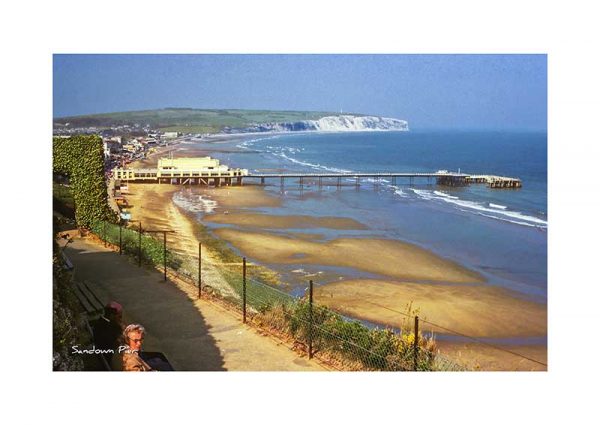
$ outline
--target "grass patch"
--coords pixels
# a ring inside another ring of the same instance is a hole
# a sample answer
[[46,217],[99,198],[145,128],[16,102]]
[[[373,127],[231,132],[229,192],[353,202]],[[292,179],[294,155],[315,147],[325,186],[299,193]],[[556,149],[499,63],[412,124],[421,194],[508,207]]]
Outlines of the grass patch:
[[[286,122],[308,120],[315,120],[325,116],[340,115],[335,112],[305,111],[244,110],[238,109],[203,109],[181,108],[167,108],[156,110],[133,111],[58,118],[54,119],[55,125],[63,125],[68,122],[73,127],[128,125],[148,125],[170,131],[194,132],[189,128],[216,129],[221,129],[226,126],[231,127],[244,127],[250,124],[255,124],[274,122]],[[202,130],[198,133],[210,132]]]

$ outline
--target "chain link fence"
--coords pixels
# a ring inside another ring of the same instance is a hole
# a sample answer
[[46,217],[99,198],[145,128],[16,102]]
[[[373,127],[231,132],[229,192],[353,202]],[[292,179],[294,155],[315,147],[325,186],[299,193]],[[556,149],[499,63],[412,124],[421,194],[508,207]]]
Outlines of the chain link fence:
[[[160,268],[166,267],[172,275],[189,284],[198,287],[198,293],[217,298],[242,315],[242,320],[291,343],[295,349],[306,352],[309,357],[315,357],[336,369],[374,371],[464,371],[466,367],[442,355],[437,348],[435,338],[431,333],[425,334],[419,331],[419,318],[410,312],[399,312],[399,325],[396,329],[372,327],[316,303],[312,298],[312,281],[303,297],[295,297],[277,288],[272,279],[267,279],[244,259],[234,263],[202,263],[199,258],[187,257],[169,250],[164,240],[145,233],[140,223],[127,227],[101,221],[94,224],[90,230],[106,244],[110,244],[121,253],[132,255],[139,264],[153,265]],[[527,359],[542,364],[533,359]]]

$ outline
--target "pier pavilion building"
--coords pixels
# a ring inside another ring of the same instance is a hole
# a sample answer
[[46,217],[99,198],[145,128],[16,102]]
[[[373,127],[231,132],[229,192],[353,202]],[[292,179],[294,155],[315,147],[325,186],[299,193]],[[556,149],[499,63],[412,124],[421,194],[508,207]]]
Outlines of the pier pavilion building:
[[224,185],[241,184],[243,176],[248,175],[248,169],[231,168],[222,164],[216,159],[208,157],[180,158],[162,158],[158,160],[157,168],[113,168],[113,178],[120,181],[129,182],[141,182],[164,183],[213,185],[218,186]]

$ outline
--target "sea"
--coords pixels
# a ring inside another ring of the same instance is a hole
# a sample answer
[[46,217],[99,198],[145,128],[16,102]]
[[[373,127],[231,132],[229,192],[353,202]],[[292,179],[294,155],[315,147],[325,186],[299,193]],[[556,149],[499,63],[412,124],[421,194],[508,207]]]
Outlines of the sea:
[[[547,242],[548,222],[547,199],[547,134],[542,132],[472,131],[412,131],[264,134],[255,134],[231,139],[189,138],[180,145],[178,156],[191,156],[198,152],[207,152],[229,166],[249,169],[249,173],[322,172],[332,173],[413,172],[434,172],[442,170],[472,174],[487,174],[521,178],[523,187],[519,189],[492,189],[483,184],[455,187],[437,185],[435,179],[420,178],[406,179],[361,179],[358,191],[354,179],[343,178],[342,187],[336,187],[337,179],[325,180],[320,187],[315,180],[307,180],[301,188],[297,180],[287,179],[282,187],[279,179],[267,180],[266,190],[283,200],[281,207],[255,210],[269,214],[349,217],[367,225],[368,230],[322,230],[326,237],[374,237],[398,240],[415,244],[481,273],[489,284],[504,287],[527,299],[542,303],[547,301]],[[200,200],[190,191],[178,194],[179,203],[198,213],[198,220],[218,206],[211,199],[204,199],[202,208],[190,204]]]

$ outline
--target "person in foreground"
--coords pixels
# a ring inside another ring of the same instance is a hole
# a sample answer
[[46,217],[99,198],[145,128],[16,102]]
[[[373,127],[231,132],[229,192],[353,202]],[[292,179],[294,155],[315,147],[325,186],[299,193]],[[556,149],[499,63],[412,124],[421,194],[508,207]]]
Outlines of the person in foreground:
[[124,371],[150,371],[154,370],[139,356],[145,334],[145,330],[143,326],[139,324],[130,324],[124,329],[123,334],[126,343],[128,347],[122,354],[122,367]]
[[96,321],[92,324],[93,334],[96,346],[100,349],[107,351],[103,355],[108,365],[114,365],[113,354],[117,351],[122,343],[123,324],[122,321],[123,309],[122,305],[115,301],[110,301],[104,308],[104,314]]

